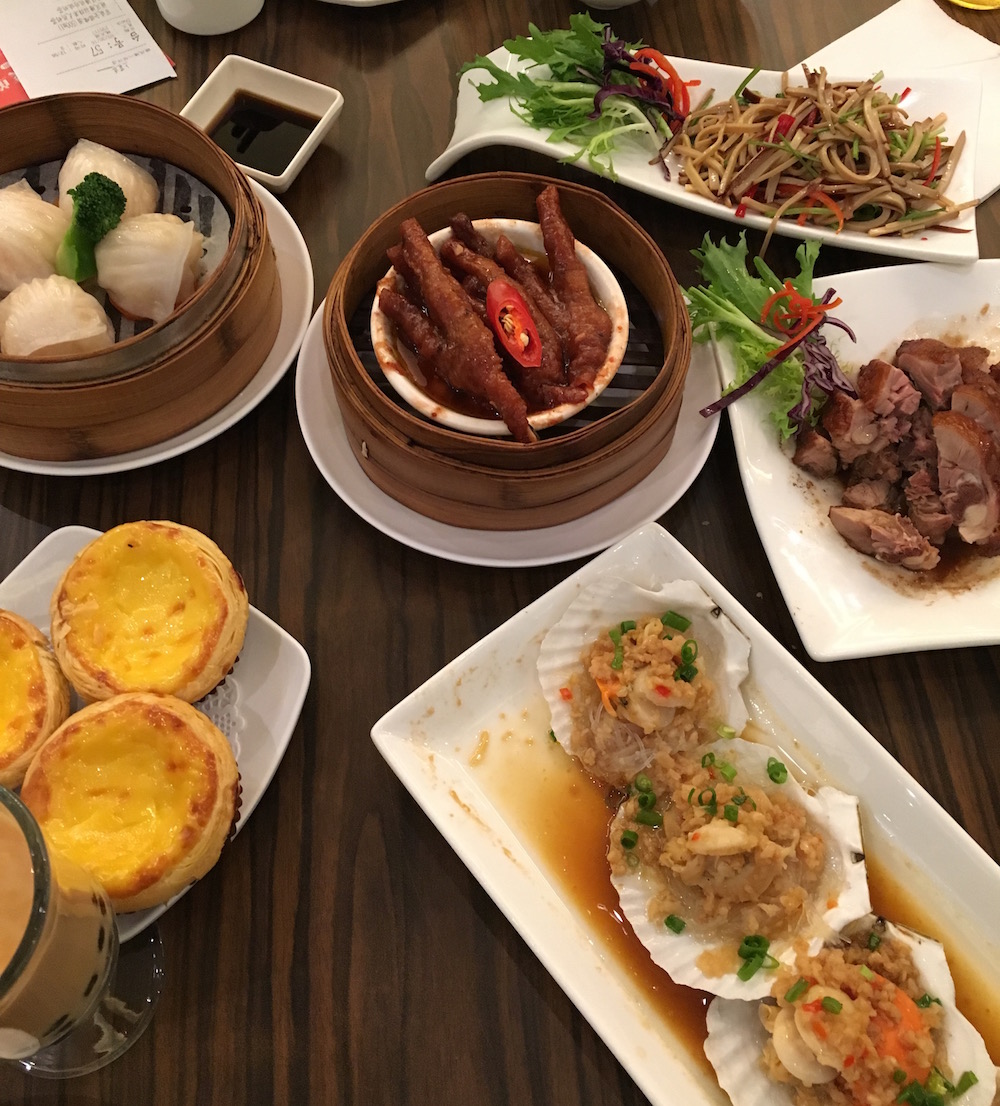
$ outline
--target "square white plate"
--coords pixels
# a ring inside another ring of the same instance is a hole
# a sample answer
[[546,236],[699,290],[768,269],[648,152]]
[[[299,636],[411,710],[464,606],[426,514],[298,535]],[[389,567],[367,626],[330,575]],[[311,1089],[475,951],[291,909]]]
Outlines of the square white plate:
[[[493,81],[485,69],[464,73],[459,82],[454,132],[447,148],[426,170],[427,180],[434,180],[464,154],[494,144],[528,149],[560,160],[576,154],[579,148],[568,142],[549,142],[548,131],[535,130],[513,113],[508,98],[482,102],[474,85]],[[947,192],[956,203],[975,197],[975,167],[982,88],[981,79],[895,71],[880,82],[887,93],[902,93],[909,88],[904,105],[911,118],[922,119],[943,112],[947,115],[946,133],[953,142],[964,129],[967,143]],[[841,233],[814,226],[798,226],[793,219],[779,220],[775,232],[798,238],[815,238],[845,248],[918,259],[955,262],[972,261],[979,257],[974,209],[968,209],[948,225],[966,233],[931,228],[922,234],[906,238],[895,236],[873,237],[861,232],[846,230]],[[766,217],[750,213],[741,218],[730,208],[688,191],[679,182],[679,162],[670,161],[671,178],[667,181],[659,164],[650,164],[650,146],[624,141],[613,153],[613,172],[601,173],[632,188],[684,207],[740,225],[765,230],[771,222]],[[695,99],[714,88],[716,102],[731,95],[748,74],[748,68],[680,58],[670,58],[683,80],[701,82],[692,90]],[[502,46],[487,56],[501,68],[515,73],[527,67]],[[762,71],[752,80],[752,87],[764,93],[780,89],[780,73]],[[580,158],[576,167],[595,171],[585,158]],[[831,80],[846,75],[831,73]],[[855,79],[872,75],[852,74]]]
[[[937,585],[920,573],[881,563],[850,548],[827,520],[828,508],[841,500],[838,482],[816,480],[792,465],[788,448],[783,448],[756,395],[752,393],[728,407],[742,480],[758,533],[806,650],[820,661],[931,649],[1000,643],[1000,557],[979,561],[979,578],[969,587],[970,569]],[[830,327],[827,338],[845,370],[856,370],[877,355],[890,360],[900,341],[916,337],[964,340],[991,348],[993,361],[1000,357],[1000,261],[986,260],[961,268],[920,265],[864,270],[817,281],[818,296],[828,283],[844,301],[834,314],[853,328],[858,343]],[[720,342],[714,349],[722,380],[732,380],[734,370],[727,348]]]
[[343,106],[344,96],[336,89],[283,70],[237,55],[226,55],[179,113],[207,133],[235,95],[240,92],[247,92],[300,113],[315,117],[318,121],[281,174],[272,174],[247,165],[240,166],[246,174],[277,193],[285,192],[328,132]]
[[[232,672],[215,691],[194,706],[204,712],[227,737],[236,755],[241,780],[241,805],[235,832],[243,828],[267,787],[285,751],[302,708],[310,680],[311,664],[303,647],[275,623],[251,606],[245,643]],[[0,584],[0,608],[11,610],[32,622],[48,636],[50,628],[49,600],[63,572],[76,553],[98,535],[99,531],[77,525],[52,531]],[[118,917],[120,940],[125,941],[137,935],[180,898],[180,894],[165,904]],[[82,705],[74,693],[71,709],[76,710]]]
[[915,895],[926,893],[947,907],[949,934],[976,951],[976,963],[998,965],[1000,952],[995,921],[1000,905],[1000,868],[842,706],[666,531],[652,523],[600,555],[450,663],[375,724],[372,738],[393,770],[531,948],[655,1106],[721,1106],[729,1101],[664,1024],[650,1015],[646,998],[624,971],[602,953],[601,945],[552,875],[537,861],[532,845],[505,818],[481,783],[473,757],[481,732],[501,733],[540,693],[535,669],[540,639],[582,588],[607,574],[624,575],[649,588],[662,580],[691,579],[702,585],[751,642],[750,677],[743,689],[751,714],[788,758],[812,776],[860,796],[867,852],[887,861]]

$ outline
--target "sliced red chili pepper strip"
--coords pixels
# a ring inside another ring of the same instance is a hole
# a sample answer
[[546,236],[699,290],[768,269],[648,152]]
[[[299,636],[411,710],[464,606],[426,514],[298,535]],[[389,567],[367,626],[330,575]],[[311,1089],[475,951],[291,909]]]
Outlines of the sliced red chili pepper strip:
[[795,124],[796,120],[794,115],[783,113],[778,116],[772,135],[772,139],[778,136],[786,137],[791,129]]
[[645,61],[651,61],[662,70],[669,80],[669,85],[678,113],[685,116],[690,112],[690,97],[686,86],[676,69],[665,55],[658,50],[650,47],[644,47],[635,51],[635,58]]
[[487,289],[486,306],[489,323],[506,352],[522,367],[538,367],[541,363],[541,343],[536,326],[526,303],[514,286],[501,278],[490,282]]

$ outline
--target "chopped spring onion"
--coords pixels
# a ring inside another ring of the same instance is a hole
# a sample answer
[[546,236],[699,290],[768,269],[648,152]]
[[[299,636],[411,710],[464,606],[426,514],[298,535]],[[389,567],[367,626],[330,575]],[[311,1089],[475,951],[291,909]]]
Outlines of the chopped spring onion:
[[690,683],[697,674],[697,668],[693,665],[688,664],[680,666],[675,672],[674,675],[675,680],[679,679],[685,682]]
[[924,1009],[928,1008],[935,1003],[941,1006],[941,1000],[938,998],[925,993],[920,998],[916,1000],[916,1005],[920,1008]]
[[636,629],[636,622],[633,620],[625,620],[620,623],[620,628],[622,633],[623,633]]
[[878,948],[881,942],[881,936],[873,930],[869,934],[867,941],[867,946],[869,950],[874,950]]
[[640,809],[635,816],[635,821],[640,824],[659,829],[662,825],[662,815],[658,811],[651,809]]
[[661,614],[661,622],[664,626],[683,632],[687,630],[691,624],[691,620],[673,611],[669,610]]
[[653,808],[657,802],[655,793],[648,791],[642,791],[637,796],[637,801],[639,808],[644,810]]
[[865,965],[861,965],[859,969],[860,973],[866,980],[870,981],[875,978],[875,973]]
[[718,761],[715,766],[724,779],[731,783],[737,774],[737,768],[728,762],[722,761]]
[[709,751],[702,756],[701,763],[701,767],[709,767],[715,764],[715,752]]
[[665,927],[677,934],[682,932],[686,925],[685,920],[674,914],[668,914],[664,920]]
[[738,822],[739,807],[732,803],[726,803],[723,809],[723,813],[726,820],[732,823]]
[[770,757],[767,762],[767,773],[770,780],[776,784],[782,784],[786,782],[788,778],[788,770],[784,763],[774,757]]
[[634,779],[634,787],[637,792],[652,792],[653,786],[651,779],[645,773],[641,773]]
[[621,640],[621,629],[614,629],[609,631],[609,636],[615,647],[613,657],[610,666],[612,670],[621,670],[624,662],[624,649]]
[[681,659],[684,664],[692,664],[698,656],[698,644],[696,640],[692,639],[686,639],[681,648]]
[[821,1000],[821,1006],[827,1013],[838,1014],[842,1012],[843,1004],[838,1000],[832,996],[826,995]]
[[730,739],[735,738],[736,734],[735,728],[726,724],[722,724],[717,727],[716,732],[719,737],[723,739]]
[[805,994],[809,987],[808,981],[804,978],[800,977],[797,981],[785,994],[785,1001],[792,1004]]
[[963,1094],[974,1085],[978,1083],[978,1078],[975,1073],[970,1070],[965,1070],[955,1086],[955,1096]]
[[638,835],[635,831],[626,829],[622,832],[620,842],[623,848],[628,849],[633,849],[638,842]]

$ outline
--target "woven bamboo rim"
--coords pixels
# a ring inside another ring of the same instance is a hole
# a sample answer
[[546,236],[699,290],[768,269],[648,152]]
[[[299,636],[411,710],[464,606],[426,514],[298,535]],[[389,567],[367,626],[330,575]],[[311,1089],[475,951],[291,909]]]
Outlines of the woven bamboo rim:
[[[181,308],[163,322],[98,354],[61,364],[76,366],[93,362],[93,378],[74,382],[0,379],[0,450],[22,457],[43,460],[74,460],[112,455],[157,444],[195,426],[234,398],[255,375],[272,347],[281,319],[281,285],[263,207],[243,172],[196,126],[163,108],[126,97],[95,93],[44,97],[5,109],[5,142],[0,153],[0,173],[62,158],[78,138],[85,137],[125,152],[163,159],[198,177],[226,204],[232,223],[229,245],[219,264]],[[58,372],[60,359],[4,359],[6,363],[20,362]]]
[[586,243],[631,280],[653,309],[666,351],[665,361],[649,387],[627,406],[583,428],[529,445],[466,435],[423,420],[383,393],[362,364],[347,327],[359,305],[370,301],[376,281],[386,270],[385,249],[398,239],[398,223],[412,214],[429,232],[444,224],[459,209],[473,218],[496,216],[533,218],[535,195],[551,181],[529,174],[492,174],[458,179],[423,190],[384,214],[349,252],[330,285],[324,309],[324,344],[349,443],[366,474],[382,491],[422,514],[453,525],[493,530],[538,528],[573,520],[615,499],[647,475],[663,459],[673,438],[690,356],[691,336],[682,294],[662,254],[647,233],[602,194],[585,186],[556,182],[570,226],[586,226]]

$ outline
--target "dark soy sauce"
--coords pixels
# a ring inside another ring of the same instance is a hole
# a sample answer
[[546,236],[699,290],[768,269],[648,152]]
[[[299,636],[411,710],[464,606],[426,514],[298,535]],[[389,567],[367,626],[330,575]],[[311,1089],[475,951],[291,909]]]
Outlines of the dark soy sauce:
[[240,89],[234,96],[210,127],[209,134],[213,141],[236,161],[265,173],[280,177],[319,121],[318,117],[304,113]]

